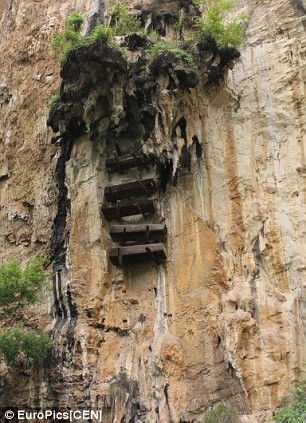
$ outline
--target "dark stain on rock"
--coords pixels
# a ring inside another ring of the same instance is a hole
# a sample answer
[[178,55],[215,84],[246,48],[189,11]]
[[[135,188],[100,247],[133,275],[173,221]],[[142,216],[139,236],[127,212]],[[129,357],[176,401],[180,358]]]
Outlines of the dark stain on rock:
[[159,175],[159,188],[161,192],[165,193],[167,189],[168,185],[172,180],[173,168],[173,162],[172,158],[168,156],[166,152],[165,152],[158,158],[157,163],[157,171]]
[[55,173],[56,183],[58,190],[58,202],[57,200],[58,208],[57,213],[53,223],[53,231],[51,239],[51,247],[52,257],[54,261],[54,267],[56,271],[57,266],[65,264],[66,258],[66,248],[68,234],[66,230],[66,222],[67,216],[70,211],[70,200],[68,197],[68,189],[65,183],[66,171],[66,163],[70,158],[72,147],[72,139],[67,136],[62,136],[60,143],[60,154],[56,166]]
[[192,138],[193,142],[193,145],[195,145],[195,148],[196,156],[198,160],[202,159],[203,155],[203,148],[197,136],[195,134]]

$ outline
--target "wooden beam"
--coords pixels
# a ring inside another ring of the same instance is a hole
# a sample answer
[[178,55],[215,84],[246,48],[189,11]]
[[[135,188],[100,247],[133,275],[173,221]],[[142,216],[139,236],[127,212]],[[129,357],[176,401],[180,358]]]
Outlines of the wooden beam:
[[115,151],[114,155],[114,159],[106,159],[105,163],[106,167],[109,172],[122,172],[135,167],[146,167],[150,164],[151,160],[149,157],[143,154],[141,155],[137,155],[119,156],[119,158]]
[[111,261],[114,265],[121,266],[127,264],[142,262],[150,261],[154,261],[159,264],[166,259],[166,250],[164,244],[160,243],[155,244],[143,245],[125,246],[112,248],[109,252],[109,257]]
[[140,244],[148,243],[165,242],[167,235],[167,229],[165,224],[139,224],[135,225],[110,225],[110,236],[114,242],[118,242],[124,244],[124,242],[136,242]]
[[104,192],[104,196],[107,201],[112,202],[123,199],[133,197],[145,196],[149,196],[154,193],[157,189],[157,184],[153,178],[149,178],[144,180],[138,181],[129,182],[117,185],[106,186]]
[[141,214],[145,216],[145,215],[154,213],[156,211],[155,204],[154,200],[149,200],[129,202],[125,201],[125,202],[118,200],[116,204],[110,205],[102,205],[102,212],[106,219],[110,220],[115,219],[119,220],[123,217],[137,215]]

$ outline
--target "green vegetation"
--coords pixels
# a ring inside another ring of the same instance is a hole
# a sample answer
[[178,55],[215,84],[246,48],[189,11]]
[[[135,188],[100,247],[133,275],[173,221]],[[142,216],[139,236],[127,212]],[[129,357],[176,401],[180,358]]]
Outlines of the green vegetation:
[[175,21],[172,25],[173,30],[179,40],[181,37],[181,36],[183,29],[184,26],[182,21],[178,20],[179,21]]
[[[194,57],[196,44],[200,41],[212,40],[216,43],[217,47],[221,49],[235,46],[242,42],[243,36],[243,29],[247,19],[246,15],[241,14],[234,20],[229,18],[229,13],[233,11],[234,7],[234,3],[230,0],[193,0],[194,4],[198,6],[202,13],[202,17],[197,19],[192,26],[193,32],[189,33],[185,37],[184,42],[177,41],[159,40],[149,49],[149,53],[153,58],[164,54],[171,53],[181,60],[192,69],[196,68]],[[173,28],[176,33],[178,38],[182,38],[182,31],[184,27],[189,25],[184,14],[181,14],[178,21],[173,24]]]
[[153,58],[156,57],[170,53],[183,62],[191,69],[195,69],[196,66],[192,55],[185,50],[181,48],[179,43],[174,41],[168,41],[164,40],[156,43],[149,49],[149,53]]
[[229,0],[193,0],[194,4],[198,6],[202,12],[202,17],[197,19],[194,25],[196,32],[196,37],[201,40],[204,40],[210,38],[214,40],[219,48],[234,47],[241,43],[243,39],[243,30],[247,19],[247,15],[241,14],[234,19],[230,19],[229,15],[235,7],[233,1]]
[[126,5],[118,3],[114,8],[112,14],[112,24],[115,30],[115,34],[118,35],[124,36],[132,33],[136,33],[141,31],[141,22],[138,16],[134,15],[135,14],[130,13]]
[[79,33],[81,30],[84,23],[84,19],[82,15],[78,13],[75,13],[70,16],[67,19],[65,23],[65,28],[68,30],[70,30],[76,33]]
[[146,35],[148,36],[149,40],[153,43],[155,43],[161,40],[161,37],[159,33],[155,30],[150,30]]
[[6,364],[11,367],[15,366],[22,361],[28,364],[35,363],[41,364],[46,357],[48,352],[52,346],[52,343],[49,337],[44,333],[26,332],[17,328],[11,328],[13,329],[8,329],[0,334],[0,358],[5,361]]
[[63,64],[67,59],[68,55],[72,51],[85,46],[89,47],[95,44],[99,43],[107,45],[115,46],[114,39],[115,35],[126,35],[135,32],[141,32],[141,21],[137,16],[129,12],[127,6],[118,3],[113,9],[112,15],[111,26],[101,24],[95,27],[89,35],[82,35],[81,32],[84,22],[83,16],[77,13],[69,16],[65,22],[65,26],[63,31],[55,35],[54,35],[51,46],[55,54]]
[[75,48],[81,43],[82,37],[80,34],[84,21],[84,18],[80,14],[76,13],[67,18],[65,23],[65,27],[64,31],[53,36],[51,46],[56,56],[60,58],[61,61],[65,61],[69,52]]
[[58,94],[53,95],[49,100],[48,103],[48,108],[50,111],[50,112],[54,110],[58,104],[60,99],[60,95]]
[[114,35],[113,29],[102,24],[95,27],[90,35],[82,35],[81,32],[84,22],[84,18],[77,13],[67,18],[64,31],[54,35],[51,46],[55,54],[63,64],[67,59],[69,53],[74,50],[84,46],[90,46],[98,43],[110,45],[113,43]]
[[176,38],[181,40],[183,37],[183,32],[185,28],[189,28],[192,26],[192,22],[193,22],[192,18],[186,14],[183,10],[181,10],[177,20],[171,24],[172,28],[173,29],[176,36]]
[[89,45],[99,43],[110,45],[112,42],[114,38],[114,32],[112,28],[104,25],[99,25],[94,28],[94,29],[89,37],[88,36]]
[[204,418],[204,423],[234,423],[238,422],[238,412],[236,408],[232,406],[223,404],[216,404],[211,411],[207,412]]
[[[194,23],[182,12],[173,26],[178,39],[183,39],[183,29],[186,27],[191,27],[193,32],[189,32],[185,38],[185,44],[178,41],[161,40],[153,30],[148,36],[154,44],[149,50],[149,54],[153,57],[167,53],[171,53],[191,67],[195,69],[195,64],[192,53],[196,44],[200,41],[213,40],[216,44],[218,48],[223,49],[229,47],[234,47],[243,41],[243,30],[248,17],[243,13],[231,19],[230,15],[234,8],[234,4],[232,0],[193,0],[194,4],[199,8],[202,13],[202,17],[196,19]],[[71,51],[85,46],[89,46],[100,43],[115,47],[115,35],[124,36],[133,33],[137,33],[144,32],[140,18],[136,15],[130,12],[126,5],[120,3],[114,4],[110,6],[110,26],[102,24],[97,26],[89,35],[81,35],[84,19],[82,15],[76,13],[67,18],[64,30],[54,36],[51,45],[56,55],[63,64],[66,60]],[[50,110],[57,103],[53,100],[50,104]]]
[[45,285],[45,275],[40,261],[37,261],[28,266],[23,271],[21,268],[16,262],[11,262],[0,266],[0,306],[3,314],[8,314],[28,304],[33,304],[37,302],[40,289]]
[[[39,299],[40,290],[45,286],[46,279],[43,267],[44,259],[39,259],[29,265],[23,270],[18,263],[14,261],[0,266],[0,308],[2,319],[19,310],[29,304],[35,304]],[[15,366],[22,361],[28,364],[35,363],[41,363],[46,356],[52,345],[50,338],[45,333],[26,332],[19,328],[2,329],[0,336],[0,359],[5,361],[8,366]],[[20,319],[20,314],[15,316]]]
[[274,417],[275,422],[280,423],[304,423],[306,420],[306,380],[296,388],[289,396],[286,401],[286,406],[279,410]]

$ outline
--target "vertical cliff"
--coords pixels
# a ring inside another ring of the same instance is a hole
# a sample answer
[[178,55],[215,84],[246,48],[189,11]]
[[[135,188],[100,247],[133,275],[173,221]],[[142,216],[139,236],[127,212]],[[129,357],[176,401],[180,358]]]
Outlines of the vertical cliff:
[[[36,369],[21,378],[3,368],[1,378],[6,382],[2,392],[8,405],[39,407],[103,408],[105,422],[200,422],[205,412],[218,402],[228,402],[239,410],[242,422],[266,422],[293,382],[304,378],[305,345],[305,221],[303,210],[305,199],[304,101],[305,53],[304,4],[295,0],[237,1],[237,8],[248,12],[250,19],[240,57],[217,85],[207,86],[207,72],[196,82],[193,74],[175,63],[171,71],[158,62],[149,79],[112,49],[84,49],[73,53],[61,71],[62,101],[51,119],[55,133],[47,126],[47,101],[60,87],[60,70],[49,49],[50,38],[71,12],[78,10],[91,16],[90,23],[98,5],[88,1],[41,1],[39,9],[34,1],[10,0],[0,5],[2,55],[0,89],[0,232],[1,260],[22,259],[25,263],[32,255],[47,254],[54,260],[52,288],[37,312],[27,311],[33,325],[50,330],[55,342],[54,354],[42,369]],[[154,216],[134,219],[134,223],[165,223],[167,227],[167,259],[164,264],[142,263],[121,268],[113,266],[108,259],[108,250],[113,244],[109,236],[109,223],[100,211],[106,186],[157,175],[162,178],[162,188],[157,196],[157,212]],[[130,170],[124,174],[107,172],[104,161],[113,154],[115,142],[125,151],[137,153],[141,150],[155,159],[157,166]],[[179,6],[176,1],[162,6],[141,6],[162,14]]]

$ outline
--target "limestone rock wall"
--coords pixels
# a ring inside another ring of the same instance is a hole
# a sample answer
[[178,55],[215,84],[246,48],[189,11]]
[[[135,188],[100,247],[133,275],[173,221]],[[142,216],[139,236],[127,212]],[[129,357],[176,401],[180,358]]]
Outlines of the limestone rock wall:
[[[161,266],[140,264],[123,271],[112,266],[107,258],[107,250],[112,244],[108,234],[108,225],[100,211],[103,189],[108,183],[119,181],[118,175],[108,176],[104,164],[107,148],[103,139],[95,142],[86,134],[74,140],[65,168],[65,184],[71,207],[66,221],[67,249],[65,266],[58,268],[53,281],[54,290],[40,307],[40,320],[32,309],[27,312],[33,324],[51,330],[55,343],[54,355],[50,362],[21,379],[3,370],[7,388],[2,392],[11,404],[27,406],[98,407],[103,409],[105,421],[182,422],[201,421],[204,412],[217,402],[227,401],[239,409],[242,421],[266,422],[292,382],[305,378],[305,230],[304,204],[305,200],[305,112],[304,91],[306,42],[302,2],[286,0],[240,1],[236,5],[251,15],[241,56],[222,87],[208,91],[202,86],[174,95],[166,89],[167,81],[161,80],[156,106],[160,112],[154,132],[144,147],[146,151],[158,153],[173,147],[173,129],[182,117],[186,122],[186,136],[178,129],[176,134],[177,152],[187,142],[191,157],[191,170],[180,171],[176,185],[160,195],[156,222],[165,221],[168,227],[167,262]],[[2,262],[14,258],[28,260],[30,256],[49,253],[52,227],[58,208],[57,166],[60,150],[46,124],[48,98],[59,88],[59,68],[48,48],[51,35],[74,9],[89,12],[96,6],[87,1],[46,2],[11,0],[0,4],[2,53],[0,90],[0,241]],[[132,172],[119,179],[133,179],[137,174]],[[120,92],[116,90],[117,104],[121,104]]]

